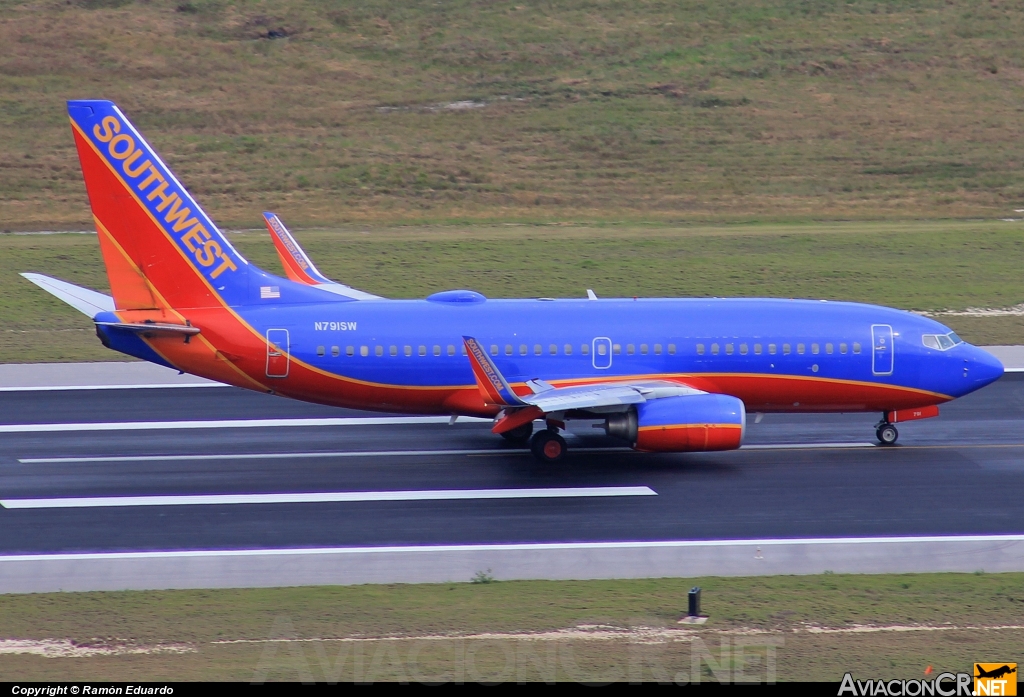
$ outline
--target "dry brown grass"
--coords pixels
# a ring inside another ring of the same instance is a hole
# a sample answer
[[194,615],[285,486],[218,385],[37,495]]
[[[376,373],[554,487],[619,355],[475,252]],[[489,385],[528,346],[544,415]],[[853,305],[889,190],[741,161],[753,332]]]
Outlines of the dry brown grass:
[[[1023,15],[1009,2],[937,1],[809,3],[792,0],[669,3],[580,0],[558,4],[353,2],[344,4],[266,0],[241,4],[221,1],[1,0],[0,10],[0,229],[88,226],[88,210],[63,107],[67,98],[109,98],[117,101],[222,224],[256,226],[260,209],[273,208],[297,225],[369,222],[518,220],[633,221],[1005,217],[1024,205],[1021,98],[1024,93]],[[478,99],[485,107],[457,111],[436,106]],[[287,39],[265,39],[270,30],[285,32]]]

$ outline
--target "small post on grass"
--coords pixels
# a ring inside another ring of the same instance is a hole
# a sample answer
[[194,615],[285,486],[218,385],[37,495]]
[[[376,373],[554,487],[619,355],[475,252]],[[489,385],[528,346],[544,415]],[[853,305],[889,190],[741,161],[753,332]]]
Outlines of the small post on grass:
[[693,587],[688,594],[688,613],[678,621],[681,624],[703,624],[708,620],[707,616],[701,614],[701,587]]

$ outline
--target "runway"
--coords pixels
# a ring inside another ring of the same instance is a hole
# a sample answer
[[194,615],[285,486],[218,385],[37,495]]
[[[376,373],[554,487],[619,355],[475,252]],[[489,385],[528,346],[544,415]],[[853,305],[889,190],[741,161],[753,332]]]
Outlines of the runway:
[[[883,570],[897,539],[881,557],[863,541],[898,537],[905,568],[948,568],[954,557],[971,569],[1007,570],[1024,561],[1024,374],[1010,374],[988,388],[945,406],[938,419],[903,424],[897,447],[874,447],[874,415],[766,415],[759,425],[750,420],[744,450],[723,453],[658,455],[632,453],[584,424],[574,428],[568,461],[554,467],[538,465],[524,449],[508,447],[484,422],[371,414],[314,406],[226,387],[5,391],[0,401],[0,591],[82,587],[130,587],[135,581],[109,577],[116,565],[158,553],[170,572],[182,565],[167,554],[232,553],[234,560],[279,555],[258,586],[289,581],[279,554],[349,555],[333,577],[321,564],[296,582],[364,582],[368,580],[467,580],[474,565],[492,561],[512,578],[548,573],[560,578],[616,575],[583,570],[617,549],[620,575],[649,575],[680,568],[727,573],[805,573],[827,563],[855,570]],[[455,554],[460,561],[380,562],[385,557],[429,549]],[[55,564],[44,584],[26,565],[41,554]],[[93,563],[105,580],[66,571],[70,559]],[[567,564],[569,547],[583,555],[574,567],[557,571],[552,560]],[[715,563],[692,549],[731,548]],[[174,587],[185,582],[160,581],[152,566],[147,587]],[[519,554],[518,573],[509,558],[480,553],[502,549]],[[373,564],[354,565],[354,554],[375,555]],[[253,569],[242,565],[235,572],[240,579]],[[827,556],[846,545],[845,557]],[[788,544],[789,566],[779,556]],[[814,555],[806,540],[817,540]]]

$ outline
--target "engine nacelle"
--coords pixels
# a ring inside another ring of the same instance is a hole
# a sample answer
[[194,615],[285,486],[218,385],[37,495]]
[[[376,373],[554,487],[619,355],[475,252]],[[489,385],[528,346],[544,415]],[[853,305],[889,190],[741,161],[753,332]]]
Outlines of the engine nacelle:
[[705,394],[664,398],[642,403],[633,410],[608,417],[604,428],[609,435],[627,440],[638,450],[652,452],[684,452],[730,450],[739,448],[744,435],[746,415],[743,402],[735,397],[716,394]]

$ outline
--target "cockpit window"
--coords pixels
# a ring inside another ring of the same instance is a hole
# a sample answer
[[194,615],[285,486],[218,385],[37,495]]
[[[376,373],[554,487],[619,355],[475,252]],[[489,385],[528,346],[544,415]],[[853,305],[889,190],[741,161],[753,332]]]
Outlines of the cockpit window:
[[951,333],[938,335],[926,334],[922,336],[923,345],[928,348],[945,351],[959,344],[963,343],[963,340],[953,332],[949,332]]

